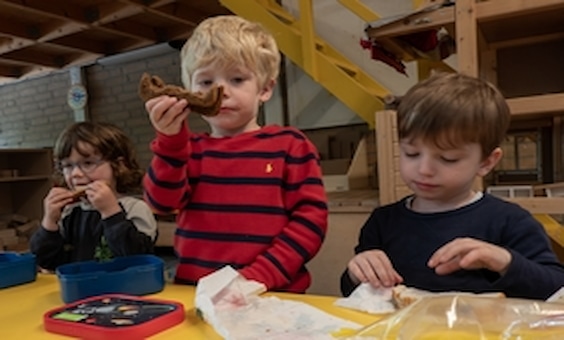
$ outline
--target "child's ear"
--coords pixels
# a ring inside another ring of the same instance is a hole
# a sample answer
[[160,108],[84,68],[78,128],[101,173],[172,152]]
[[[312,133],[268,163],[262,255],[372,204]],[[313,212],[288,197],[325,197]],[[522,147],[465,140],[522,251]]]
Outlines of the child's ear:
[[477,174],[478,175],[482,177],[486,176],[498,163],[502,157],[503,153],[502,148],[498,147],[491,152],[489,156],[484,159],[481,163]]
[[265,102],[269,100],[271,97],[273,93],[274,88],[276,84],[276,80],[273,79],[268,81],[261,90],[259,94],[261,102]]

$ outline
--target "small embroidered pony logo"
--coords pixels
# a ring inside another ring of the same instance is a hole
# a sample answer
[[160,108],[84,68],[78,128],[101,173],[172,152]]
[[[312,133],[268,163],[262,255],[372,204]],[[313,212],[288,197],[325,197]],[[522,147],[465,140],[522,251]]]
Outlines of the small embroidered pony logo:
[[272,164],[271,163],[267,163],[265,170],[266,173],[271,173],[274,169]]

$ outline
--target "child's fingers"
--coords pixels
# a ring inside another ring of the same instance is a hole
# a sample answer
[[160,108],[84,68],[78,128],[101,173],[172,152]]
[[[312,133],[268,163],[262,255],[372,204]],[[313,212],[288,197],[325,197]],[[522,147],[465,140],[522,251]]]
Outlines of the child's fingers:
[[379,280],[382,285],[386,287],[390,287],[402,281],[401,277],[395,270],[392,265],[387,256],[377,256],[372,263],[378,276]]
[[448,261],[440,263],[435,267],[434,266],[435,272],[439,275],[445,275],[456,271],[462,269],[462,267],[460,263],[460,258],[461,257],[457,256]]
[[464,239],[456,239],[438,248],[428,261],[428,267],[434,268],[440,265],[448,262],[464,253],[468,252],[469,243]]
[[382,286],[389,287],[403,281],[400,275],[396,272],[388,258],[382,251],[376,250],[374,251],[370,251],[357,255],[351,262],[349,269],[361,282],[368,282],[376,288]]

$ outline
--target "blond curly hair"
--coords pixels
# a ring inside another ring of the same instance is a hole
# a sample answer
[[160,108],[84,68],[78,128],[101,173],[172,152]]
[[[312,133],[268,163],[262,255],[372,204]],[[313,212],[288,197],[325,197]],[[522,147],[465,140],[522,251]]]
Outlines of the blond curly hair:
[[265,87],[270,81],[275,81],[278,76],[281,57],[275,39],[261,24],[249,21],[237,16],[227,15],[208,18],[198,25],[191,36],[184,45],[181,51],[181,68],[182,82],[186,88],[190,89],[193,75],[196,70],[204,66],[212,65],[219,68],[227,67],[229,65],[241,65],[251,70],[258,79],[258,87]]

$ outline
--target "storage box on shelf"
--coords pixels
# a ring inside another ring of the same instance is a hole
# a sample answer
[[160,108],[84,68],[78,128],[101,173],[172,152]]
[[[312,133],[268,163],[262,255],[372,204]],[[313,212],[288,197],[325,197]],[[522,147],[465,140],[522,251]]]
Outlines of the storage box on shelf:
[[352,160],[344,159],[322,160],[321,165],[323,176],[324,187],[327,192],[336,192],[370,188],[369,176],[370,177],[368,164],[366,147],[367,143],[364,137],[358,144],[353,156]]
[[52,153],[50,149],[0,149],[0,251],[5,250],[24,251],[28,249],[28,238],[39,225],[43,209],[43,200],[52,185],[52,173],[53,169],[52,160]]

